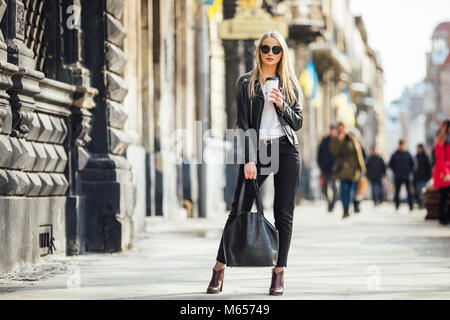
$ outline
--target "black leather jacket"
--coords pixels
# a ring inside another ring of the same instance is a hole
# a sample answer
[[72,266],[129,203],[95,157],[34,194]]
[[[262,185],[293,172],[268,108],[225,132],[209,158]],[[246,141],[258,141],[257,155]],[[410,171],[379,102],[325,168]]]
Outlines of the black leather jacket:
[[[257,162],[257,151],[259,148],[259,131],[264,104],[264,97],[261,86],[258,78],[255,82],[255,95],[250,102],[248,95],[248,85],[251,75],[251,71],[239,77],[236,83],[237,127],[245,132],[250,129],[254,129],[256,135],[245,135],[245,163],[252,161]],[[296,147],[299,145],[296,132],[302,128],[303,120],[303,116],[302,112],[304,104],[303,96],[303,92],[299,92],[295,91],[296,98],[296,102],[290,105],[287,104],[285,94],[283,94],[284,106],[283,110],[274,105],[279,121],[291,144]],[[281,80],[279,86],[281,92]],[[279,75],[276,76],[280,79]]]

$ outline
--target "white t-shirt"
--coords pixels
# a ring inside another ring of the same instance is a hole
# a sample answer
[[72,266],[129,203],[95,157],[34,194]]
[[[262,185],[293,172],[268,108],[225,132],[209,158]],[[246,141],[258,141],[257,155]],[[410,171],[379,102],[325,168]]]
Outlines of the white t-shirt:
[[264,96],[264,104],[260,127],[260,139],[271,139],[280,137],[286,135],[280,123],[275,109],[276,107],[273,102],[271,102],[266,94],[266,85],[262,85],[262,89]]

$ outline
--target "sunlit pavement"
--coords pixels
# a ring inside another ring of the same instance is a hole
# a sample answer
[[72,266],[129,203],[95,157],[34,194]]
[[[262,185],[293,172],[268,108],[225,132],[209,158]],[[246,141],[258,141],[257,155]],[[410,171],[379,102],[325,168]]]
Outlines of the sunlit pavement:
[[[0,299],[331,299],[450,299],[450,227],[440,226],[437,221],[425,221],[426,210],[416,210],[410,213],[406,204],[396,213],[392,204],[384,204],[376,208],[369,202],[364,202],[360,214],[353,214],[343,221],[340,205],[333,214],[327,213],[325,204],[302,204],[296,208],[292,243],[285,275],[285,294],[281,297],[268,296],[271,276],[271,268],[226,268],[223,292],[219,295],[204,294],[210,279],[222,228],[226,218],[226,214],[216,219],[178,223],[176,227],[150,228],[148,232],[137,240],[135,249],[126,253],[101,255],[96,254],[74,257],[54,256],[31,272],[12,275],[0,280]],[[272,215],[270,210],[265,213],[271,221]]]

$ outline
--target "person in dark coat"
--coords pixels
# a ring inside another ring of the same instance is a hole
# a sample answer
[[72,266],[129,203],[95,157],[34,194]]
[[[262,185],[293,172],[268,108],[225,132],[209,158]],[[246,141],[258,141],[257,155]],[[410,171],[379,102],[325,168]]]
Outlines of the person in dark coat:
[[431,170],[431,164],[422,144],[417,145],[416,163],[415,161],[414,179],[415,199],[418,204],[420,209],[424,209],[424,203],[422,190],[430,179],[432,171]]
[[371,155],[368,160],[366,165],[367,171],[367,177],[370,183],[372,192],[372,198],[375,206],[376,206],[382,203],[384,196],[383,191],[382,180],[386,173],[386,166],[384,160],[378,155],[377,150],[374,145],[371,150]]
[[[330,151],[330,138],[337,136],[337,131],[333,124],[330,128],[329,135],[323,138],[319,146],[318,151],[317,159],[323,180],[322,187],[322,193],[328,204],[328,212],[332,212],[334,208],[336,202],[338,198],[338,193],[335,175],[333,172],[334,157]],[[330,193],[330,189],[331,191],[331,196]]]
[[406,146],[405,142],[402,138],[399,142],[398,149],[394,153],[391,158],[389,162],[389,166],[394,173],[395,189],[395,202],[396,210],[398,210],[400,205],[399,193],[402,185],[405,185],[408,197],[408,202],[411,212],[413,209],[413,205],[411,193],[411,187],[410,176],[413,172],[414,168],[414,161],[410,153],[406,150]]

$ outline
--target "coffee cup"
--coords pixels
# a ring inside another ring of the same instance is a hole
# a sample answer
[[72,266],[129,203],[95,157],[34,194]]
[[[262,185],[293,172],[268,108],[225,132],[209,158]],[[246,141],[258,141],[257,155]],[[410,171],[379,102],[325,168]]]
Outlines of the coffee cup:
[[268,77],[265,82],[266,86],[266,93],[269,100],[269,101],[274,102],[276,102],[271,98],[270,97],[272,93],[272,89],[277,88],[278,90],[279,80],[277,77]]

